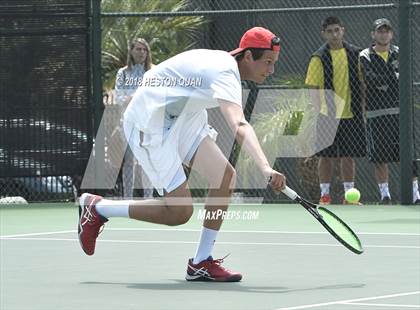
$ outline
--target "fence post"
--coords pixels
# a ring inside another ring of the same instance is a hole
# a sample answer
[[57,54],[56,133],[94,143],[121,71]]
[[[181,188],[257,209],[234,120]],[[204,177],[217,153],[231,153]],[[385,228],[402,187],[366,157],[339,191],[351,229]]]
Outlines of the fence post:
[[92,74],[93,92],[92,96],[94,116],[94,128],[95,142],[94,146],[95,166],[95,180],[96,188],[106,188],[105,183],[105,140],[104,131],[99,129],[103,113],[103,98],[102,91],[101,68],[101,4],[101,0],[92,0],[92,27],[91,31],[92,39],[92,63],[93,67]]
[[412,95],[412,57],[411,34],[411,25],[412,27],[411,12],[412,0],[400,0],[398,10],[399,34],[399,45],[400,49],[399,62],[399,81],[400,115],[400,157],[401,169],[400,178],[401,202],[403,205],[412,204],[412,188],[413,166],[413,144]]
[[100,13],[101,9],[100,0],[92,0],[92,19],[91,26],[92,62],[92,76],[93,96],[94,124],[95,134],[98,129],[102,116],[103,107],[102,98],[101,64],[101,17]]

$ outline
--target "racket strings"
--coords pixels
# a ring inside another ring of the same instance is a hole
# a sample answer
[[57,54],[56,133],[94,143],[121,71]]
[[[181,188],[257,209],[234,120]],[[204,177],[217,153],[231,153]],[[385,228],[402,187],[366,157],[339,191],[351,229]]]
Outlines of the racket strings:
[[345,244],[358,252],[364,252],[360,241],[357,236],[346,224],[330,211],[322,207],[317,210],[322,218],[322,219],[340,240],[338,240],[345,243]]

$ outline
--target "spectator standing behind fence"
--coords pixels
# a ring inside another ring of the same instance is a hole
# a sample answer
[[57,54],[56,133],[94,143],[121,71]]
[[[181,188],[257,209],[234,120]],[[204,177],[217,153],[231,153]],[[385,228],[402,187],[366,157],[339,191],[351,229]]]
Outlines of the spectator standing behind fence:
[[[393,29],[389,19],[382,18],[374,21],[371,34],[373,41],[372,46],[363,50],[360,54],[360,60],[363,77],[365,92],[365,114],[367,121],[367,151],[369,160],[374,163],[375,169],[375,175],[378,185],[381,197],[381,204],[391,204],[391,195],[389,189],[389,179],[388,162],[399,162],[399,81],[398,62],[399,50],[397,46],[391,44],[393,37]],[[420,198],[417,178],[413,178],[413,203],[420,203]]]
[[[120,108],[120,115],[122,116],[126,108],[142,79],[145,72],[151,68],[152,64],[152,56],[149,44],[144,38],[135,38],[128,47],[127,62],[126,66],[119,69],[117,73],[115,87],[115,100]],[[153,198],[153,190],[151,187],[151,183],[139,165],[137,165],[133,154],[130,148],[128,146],[124,155],[122,171],[123,189],[123,196],[126,198],[133,198],[134,182],[135,178],[140,177],[143,189],[143,196],[146,198]],[[120,134],[123,135],[122,129]]]
[[[317,153],[319,157],[318,171],[321,193],[320,204],[326,205],[331,203],[330,186],[332,175],[333,164],[336,159],[340,159],[341,176],[345,192],[354,187],[355,167],[354,157],[365,157],[365,129],[362,115],[358,58],[360,49],[344,41],[344,28],[338,17],[330,16],[325,19],[322,24],[322,35],[326,42],[312,56],[309,64],[305,83],[310,87],[327,91],[311,91],[311,99],[315,106],[320,108],[320,114],[318,118],[317,130],[318,138],[322,139],[334,133],[327,124],[332,122],[328,120],[334,118],[335,122],[339,121],[333,144]],[[344,198],[343,203],[348,203]]]

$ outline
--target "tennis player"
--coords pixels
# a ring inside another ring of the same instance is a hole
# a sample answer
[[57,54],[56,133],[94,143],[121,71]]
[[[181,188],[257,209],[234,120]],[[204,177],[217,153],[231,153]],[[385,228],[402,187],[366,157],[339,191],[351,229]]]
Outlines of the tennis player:
[[[192,168],[207,180],[209,187],[205,210],[213,215],[219,210],[227,210],[231,194],[235,186],[236,172],[215,142],[216,132],[207,123],[207,109],[219,108],[224,118],[234,134],[237,141],[248,154],[252,157],[267,180],[271,177],[270,184],[274,190],[280,191],[285,187],[286,179],[284,175],[272,169],[258,141],[253,129],[245,119],[242,108],[242,97],[241,80],[248,80],[261,83],[274,72],[274,65],[279,58],[280,40],[273,33],[263,27],[254,27],[246,32],[241,39],[239,47],[229,53],[224,51],[200,49],[183,52],[161,63],[145,73],[141,85],[135,93],[124,114],[124,132],[130,147],[154,186],[164,198],[147,200],[123,201],[108,200],[96,195],[85,193],[80,197],[78,233],[81,246],[86,254],[94,255],[95,245],[101,226],[112,217],[122,217],[171,226],[185,224],[193,214],[193,202],[187,184],[187,177],[183,167]],[[217,235],[223,221],[221,216],[208,216],[204,221],[199,243],[195,256],[188,261],[186,280],[193,281],[205,281],[236,282],[241,280],[242,274],[227,269],[222,266],[223,259],[212,259],[212,251]]]

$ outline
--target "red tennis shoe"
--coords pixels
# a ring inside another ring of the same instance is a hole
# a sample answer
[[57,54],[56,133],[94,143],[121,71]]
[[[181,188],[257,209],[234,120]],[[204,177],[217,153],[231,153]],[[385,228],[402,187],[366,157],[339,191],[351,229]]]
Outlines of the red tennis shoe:
[[331,198],[329,194],[324,194],[326,195],[322,195],[319,201],[319,204],[322,205],[330,205],[331,203]]
[[93,255],[95,250],[96,240],[99,234],[101,229],[108,220],[104,217],[99,214],[96,210],[96,203],[100,201],[103,197],[87,193],[83,193],[79,199],[79,212],[78,235],[80,244],[84,252],[88,255]]
[[193,264],[193,258],[189,259],[188,264],[186,278],[187,281],[204,281],[227,282],[237,282],[241,280],[242,276],[240,273],[234,272],[225,268],[221,265],[223,262],[224,258],[215,260],[210,256],[208,259],[201,262],[197,264]]

